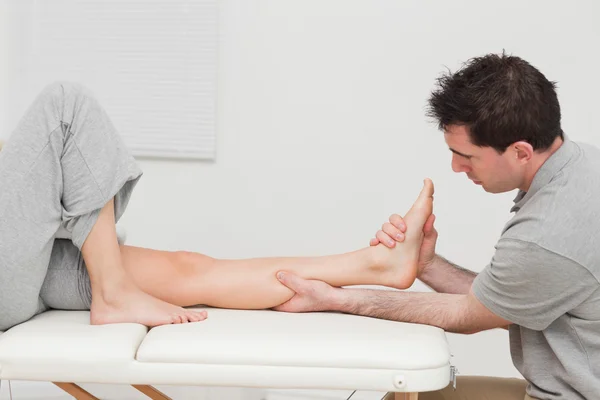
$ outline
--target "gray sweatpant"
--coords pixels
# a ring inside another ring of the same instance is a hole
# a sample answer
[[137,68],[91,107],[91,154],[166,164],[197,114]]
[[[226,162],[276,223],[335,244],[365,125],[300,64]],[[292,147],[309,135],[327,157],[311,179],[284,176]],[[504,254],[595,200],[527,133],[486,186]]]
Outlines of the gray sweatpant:
[[50,308],[65,309],[89,309],[91,299],[89,279],[80,251],[103,206],[114,197],[115,218],[117,222],[124,212],[133,189],[142,173],[104,110],[88,89],[76,83],[56,82],[46,87],[33,102],[0,152],[0,331],[21,323]]

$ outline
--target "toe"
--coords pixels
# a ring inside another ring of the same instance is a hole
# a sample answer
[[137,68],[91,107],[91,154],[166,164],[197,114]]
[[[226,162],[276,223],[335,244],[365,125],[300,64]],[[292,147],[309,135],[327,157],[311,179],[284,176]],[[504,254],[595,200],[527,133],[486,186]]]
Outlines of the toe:
[[206,312],[204,311],[190,311],[188,314],[188,316],[191,322],[196,322],[203,321],[205,318],[206,320]]
[[423,188],[421,192],[421,196],[424,198],[428,198],[433,196],[434,192],[434,186],[432,181],[429,177],[424,179],[424,184]]
[[183,323],[183,320],[181,315],[180,314],[176,314],[172,316],[172,323],[175,324],[179,324]]

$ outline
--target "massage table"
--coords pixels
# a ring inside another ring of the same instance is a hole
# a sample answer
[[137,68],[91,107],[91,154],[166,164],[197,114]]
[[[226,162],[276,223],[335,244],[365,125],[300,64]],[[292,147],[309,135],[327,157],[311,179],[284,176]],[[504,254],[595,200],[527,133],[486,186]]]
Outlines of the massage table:
[[136,323],[89,325],[89,312],[52,310],[43,313],[0,334],[0,380],[50,381],[78,399],[97,399],[75,383],[129,384],[154,400],[170,399],[150,385],[172,385],[300,389],[336,389],[396,392],[395,399],[417,400],[419,392],[441,389],[452,383],[454,372],[445,332],[437,327],[384,320],[338,313],[287,313],[268,310],[234,310],[202,307],[208,311],[208,318],[201,322],[156,327],[151,329]]

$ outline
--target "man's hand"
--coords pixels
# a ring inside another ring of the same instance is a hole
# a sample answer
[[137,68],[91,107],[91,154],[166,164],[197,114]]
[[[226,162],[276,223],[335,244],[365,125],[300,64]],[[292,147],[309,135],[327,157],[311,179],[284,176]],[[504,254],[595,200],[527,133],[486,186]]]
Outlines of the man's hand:
[[[380,243],[389,248],[393,248],[396,242],[403,242],[406,229],[406,225],[401,216],[397,214],[392,214],[389,219],[389,222],[384,223],[381,230],[378,231],[375,238],[371,239],[370,245],[375,246]],[[426,222],[423,228],[424,236],[420,251],[419,260],[419,264],[416,277],[420,277],[424,269],[428,266],[432,264],[435,258],[435,248],[438,234],[434,226],[435,216],[432,214]]]
[[288,302],[272,308],[277,311],[292,312],[312,312],[334,310],[339,304],[340,298],[339,291],[343,289],[333,287],[322,281],[316,280],[306,280],[299,277],[288,272],[279,272],[277,275],[278,280],[284,285],[296,293]]

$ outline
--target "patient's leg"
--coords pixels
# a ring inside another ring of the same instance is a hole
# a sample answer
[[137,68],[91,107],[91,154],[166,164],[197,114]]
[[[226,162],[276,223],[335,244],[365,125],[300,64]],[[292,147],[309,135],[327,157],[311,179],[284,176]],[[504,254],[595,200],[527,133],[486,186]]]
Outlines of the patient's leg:
[[383,285],[402,289],[410,287],[415,279],[419,251],[422,240],[422,229],[433,208],[433,184],[427,179],[419,197],[405,217],[407,228],[405,241],[390,249],[382,245],[372,246],[345,254],[317,257],[260,258],[240,260],[222,260],[191,252],[168,252],[121,245],[121,254],[125,268],[142,288],[149,293],[170,303],[186,306],[201,304],[218,307],[250,309],[270,308],[280,304],[292,297],[293,293],[276,279],[276,271],[285,270],[293,272],[304,278],[321,280],[335,286],[366,284]]

